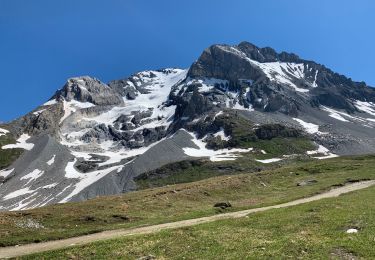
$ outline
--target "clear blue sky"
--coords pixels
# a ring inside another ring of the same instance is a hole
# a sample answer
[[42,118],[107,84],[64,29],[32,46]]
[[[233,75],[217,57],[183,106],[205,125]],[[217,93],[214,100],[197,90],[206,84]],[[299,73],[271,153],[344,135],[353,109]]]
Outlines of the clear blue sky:
[[29,111],[50,98],[56,90],[62,86],[69,77],[84,75],[96,77],[106,82],[112,79],[122,78],[141,70],[169,67],[187,67],[199,56],[203,49],[214,43],[223,43],[234,44],[247,40],[261,47],[270,46],[279,51],[283,50],[297,53],[303,58],[312,59],[354,79],[375,86],[375,1],[369,0],[208,0],[71,0],[54,1],[49,0],[0,0],[0,120],[11,120]]

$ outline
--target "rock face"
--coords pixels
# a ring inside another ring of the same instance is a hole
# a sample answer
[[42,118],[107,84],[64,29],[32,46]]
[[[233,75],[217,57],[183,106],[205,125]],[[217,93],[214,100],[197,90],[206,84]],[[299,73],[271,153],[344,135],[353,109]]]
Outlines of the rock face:
[[100,105],[104,106],[108,105],[110,106],[119,105],[123,105],[124,103],[122,96],[112,88],[96,79],[91,78],[86,76],[87,77],[70,78],[61,90],[57,91],[53,98],[57,100],[62,99],[69,101],[75,100],[81,102],[87,102],[96,105]]
[[[188,76],[192,78],[213,78],[227,80],[229,84],[229,88],[239,91],[248,84],[251,88],[247,94],[250,98],[249,102],[256,108],[269,112],[279,111],[288,114],[297,115],[302,106],[307,103],[317,107],[321,105],[353,112],[358,111],[351,100],[357,100],[369,102],[375,102],[375,92],[364,83],[354,82],[342,75],[335,73],[321,65],[314,62],[301,59],[296,55],[283,52],[279,54],[271,48],[259,48],[248,42],[242,42],[238,46],[214,45],[205,50],[197,61],[190,68]],[[280,88],[280,85],[287,85],[291,88]],[[294,93],[300,94],[297,98]]]
[[0,132],[0,136],[10,134],[19,140],[13,146],[27,149],[22,156],[9,167],[0,171],[0,210],[26,209],[54,203],[83,200],[103,195],[116,194],[136,189],[134,179],[169,163],[203,157],[212,160],[225,160],[236,156],[230,151],[245,152],[249,150],[236,150],[243,140],[236,138],[235,129],[242,129],[244,140],[269,140],[276,137],[292,137],[309,136],[317,145],[317,151],[310,151],[311,155],[317,154],[323,156],[371,153],[375,152],[375,90],[362,82],[357,82],[333,72],[324,66],[285,52],[278,53],[270,47],[260,48],[248,42],[243,42],[236,46],[214,45],[206,49],[188,70],[168,69],[139,72],[126,79],[112,81],[107,84],[90,77],[72,78],[47,102],[26,115],[5,125],[10,132]]

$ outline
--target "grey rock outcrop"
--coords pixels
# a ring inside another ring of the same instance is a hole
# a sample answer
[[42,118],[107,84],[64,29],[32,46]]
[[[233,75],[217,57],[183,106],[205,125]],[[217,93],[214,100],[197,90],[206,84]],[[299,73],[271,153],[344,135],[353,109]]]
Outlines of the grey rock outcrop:
[[124,102],[121,95],[107,85],[96,79],[85,76],[86,77],[70,78],[61,90],[57,91],[53,98],[57,100],[63,98],[68,101],[75,100],[82,102],[88,102],[97,105],[102,105],[104,106],[109,105],[113,106],[116,105],[120,105],[124,104]]

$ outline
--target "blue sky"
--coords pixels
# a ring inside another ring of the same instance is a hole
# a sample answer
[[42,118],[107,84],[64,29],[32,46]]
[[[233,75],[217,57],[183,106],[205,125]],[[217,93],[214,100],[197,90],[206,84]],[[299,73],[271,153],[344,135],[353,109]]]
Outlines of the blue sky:
[[69,77],[84,75],[96,77],[106,82],[112,79],[119,79],[141,70],[169,67],[188,67],[199,56],[203,49],[214,43],[237,44],[245,39],[261,47],[269,46],[281,51],[294,52],[307,59],[311,59],[323,64],[340,73],[359,81],[365,81],[370,85],[375,86],[375,43],[375,1],[369,0],[233,0],[229,1],[221,0],[157,0],[66,0],[62,1],[40,0],[0,0],[0,120],[6,121],[21,116],[50,98],[58,88],[62,86]]

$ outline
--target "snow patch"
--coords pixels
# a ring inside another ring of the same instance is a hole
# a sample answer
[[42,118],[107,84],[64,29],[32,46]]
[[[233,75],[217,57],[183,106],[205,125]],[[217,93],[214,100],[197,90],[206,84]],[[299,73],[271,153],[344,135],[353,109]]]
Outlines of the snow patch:
[[226,136],[224,132],[224,130],[222,127],[218,132],[214,134],[215,137],[219,137],[222,138],[220,139],[224,141],[228,141],[230,140],[230,136]]
[[46,185],[41,188],[43,189],[48,189],[56,187],[58,184],[59,183],[55,183],[47,185]]
[[36,190],[30,190],[30,188],[26,187],[28,188],[23,188],[10,193],[7,195],[3,197],[4,202],[6,200],[12,199],[23,195],[29,194],[34,192]]
[[0,177],[8,178],[7,177],[15,170],[13,169],[9,170],[1,170],[0,173]]
[[271,81],[277,82],[284,85],[287,85],[294,88],[295,91],[304,93],[309,92],[309,89],[299,88],[293,81],[293,79],[304,79],[305,77],[304,64],[302,63],[298,64],[294,63],[278,62],[269,62],[261,63],[252,59],[248,58],[246,54],[239,50],[234,47],[224,46],[222,45],[218,47],[223,50],[237,55],[246,60],[250,63],[260,68],[266,75]]
[[8,130],[1,128],[0,129],[0,136],[2,136],[7,134],[10,132]]
[[318,86],[316,82],[317,80],[318,70],[316,70],[314,80],[312,84],[312,87],[317,88],[315,87],[319,87]]
[[213,119],[215,120],[216,118],[217,117],[223,114],[225,112],[222,111],[218,111],[220,112],[216,113]]
[[227,80],[218,79],[214,78],[204,78],[202,79],[193,79],[188,81],[186,85],[188,86],[194,84],[201,84],[201,88],[200,86],[198,90],[200,93],[204,93],[212,90],[215,89],[216,86],[219,86],[219,89],[224,90],[226,90],[229,83]]
[[48,161],[47,160],[47,164],[51,166],[55,161],[55,159],[56,155],[52,155],[54,156]]
[[279,158],[270,158],[272,159],[257,160],[256,161],[266,164],[280,161],[283,159]]
[[58,203],[62,203],[70,201],[69,200],[87,187],[96,182],[100,179],[104,177],[108,174],[115,171],[118,171],[119,168],[124,166],[116,166],[108,168],[103,170],[99,170],[86,173],[79,172],[74,166],[77,161],[76,157],[73,162],[68,162],[67,167],[66,165],[65,172],[66,172],[65,177],[71,179],[77,179],[78,181],[74,186],[74,188],[72,192]]
[[313,158],[321,160],[326,159],[338,157],[338,155],[332,153],[325,147],[321,145],[320,144],[317,150],[309,151],[307,151],[306,154],[311,155],[318,155],[320,154],[324,156],[321,156],[313,157]]
[[34,144],[32,143],[28,143],[27,140],[29,140],[31,137],[27,134],[23,134],[17,139],[16,143],[17,142],[16,144],[10,144],[3,146],[2,145],[2,149],[10,149],[21,148],[27,150],[31,150],[34,146]]
[[362,118],[364,117],[350,115],[344,112],[336,110],[323,106],[323,110],[329,113],[330,113],[329,116],[341,121],[345,122],[358,123],[359,123],[366,127],[373,127],[373,124],[371,123],[375,122],[375,119],[371,118]]
[[95,106],[95,105],[89,102],[80,102],[75,100],[67,101],[64,100],[63,103],[64,112],[64,116],[60,119],[60,124],[67,118],[72,114],[78,110],[76,109],[80,109],[87,108]]
[[57,104],[57,102],[54,98],[53,100],[50,100],[43,104],[43,106],[48,106],[52,105]]
[[350,122],[344,118],[344,117],[339,114],[341,113],[333,109],[331,109],[327,107],[323,107],[323,110],[327,111],[329,114],[329,116],[338,120],[345,122]]
[[319,125],[313,124],[314,123],[309,123],[297,118],[293,118],[293,120],[297,121],[305,130],[307,133],[312,134],[325,134],[321,132],[319,130]]
[[375,104],[371,102],[364,102],[357,100],[356,100],[354,104],[356,107],[357,108],[362,111],[372,115],[375,116]]
[[40,110],[39,110],[35,112],[33,112],[33,115],[38,116],[47,109],[42,109]]
[[28,174],[23,176],[23,177],[20,178],[20,180],[27,180],[28,178],[28,181],[26,185],[32,181],[37,179],[43,175],[44,171],[38,170],[40,169],[36,169],[34,170]]
[[191,136],[194,143],[199,148],[191,148],[189,147],[183,148],[184,153],[189,156],[196,157],[208,157],[212,161],[221,161],[234,160],[238,157],[240,153],[245,153],[249,152],[253,150],[253,148],[245,149],[238,149],[240,148],[232,149],[210,150],[206,148],[206,143],[199,139],[192,133],[185,131]]
[[321,145],[320,144],[317,150],[309,151],[305,152],[309,155],[320,154],[325,154],[329,152],[329,150],[323,146]]

